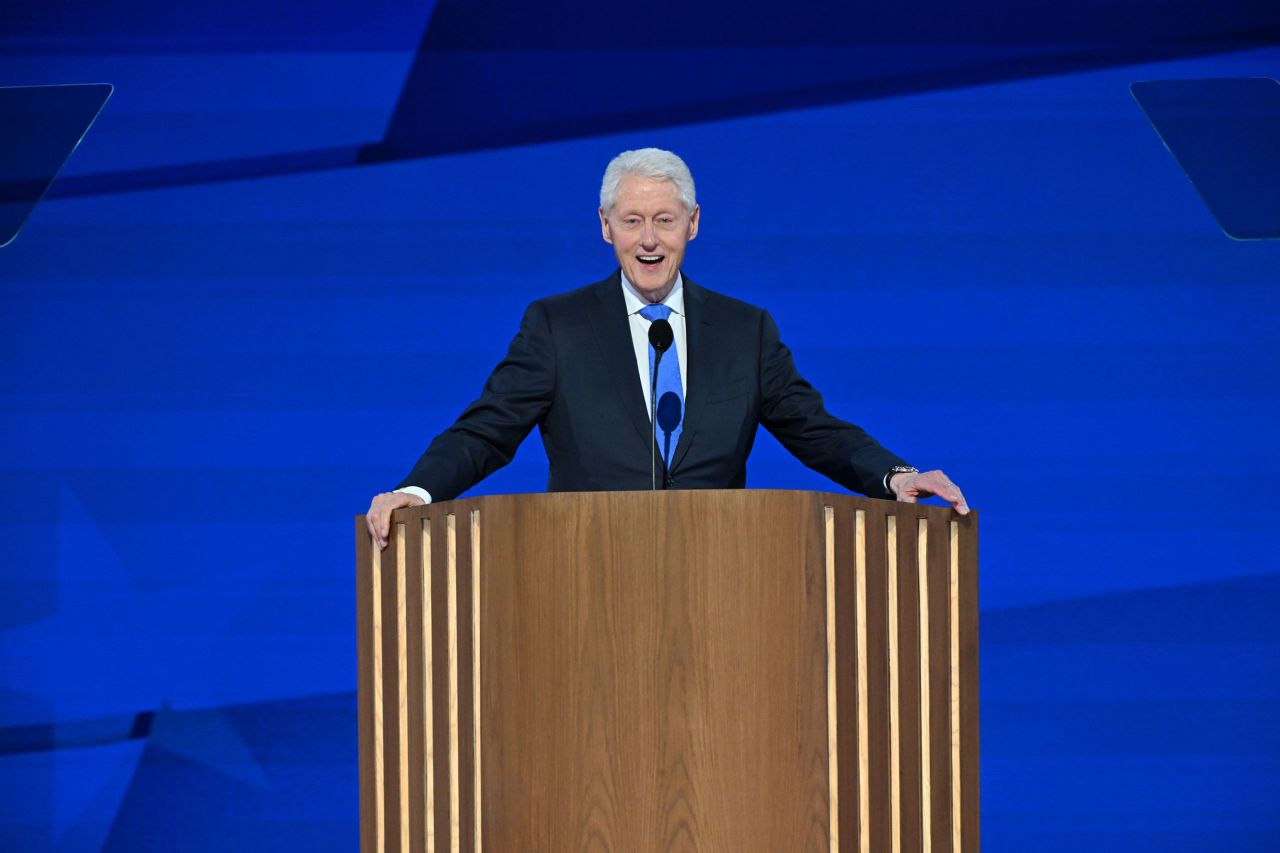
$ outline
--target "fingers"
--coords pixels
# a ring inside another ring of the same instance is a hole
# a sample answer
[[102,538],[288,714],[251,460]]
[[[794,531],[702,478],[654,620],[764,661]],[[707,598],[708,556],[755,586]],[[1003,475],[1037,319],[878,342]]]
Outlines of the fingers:
[[941,498],[951,504],[959,514],[963,515],[969,513],[969,508],[961,490],[940,470],[934,470],[921,474],[915,481],[915,486]]
[[933,470],[918,474],[899,492],[898,499],[904,502],[916,502],[917,498],[935,495],[950,503],[960,515],[966,515],[970,511],[966,500],[960,489],[940,470]]
[[396,509],[421,502],[411,496],[403,493],[393,492],[379,494],[375,496],[366,515],[366,523],[370,536],[379,549],[385,549],[388,540],[391,514]]
[[379,494],[374,498],[366,515],[366,522],[369,533],[375,545],[380,549],[385,549],[389,522],[390,509],[386,505],[386,494]]

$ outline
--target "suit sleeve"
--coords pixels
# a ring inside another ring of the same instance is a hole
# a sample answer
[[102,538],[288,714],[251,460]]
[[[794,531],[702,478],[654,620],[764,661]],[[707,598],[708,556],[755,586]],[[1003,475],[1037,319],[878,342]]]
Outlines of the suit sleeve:
[[434,439],[409,474],[397,487],[415,486],[427,490],[435,501],[452,500],[510,461],[527,435],[544,417],[551,403],[555,379],[554,343],[545,309],[535,301],[527,310],[507,353],[488,378],[480,397],[466,408],[453,425]]
[[847,488],[874,498],[894,498],[884,487],[883,478],[891,468],[908,464],[888,450],[858,426],[833,416],[826,411],[821,395],[797,372],[790,350],[781,342],[778,327],[768,312],[762,312],[760,348],[761,423],[790,452],[806,465]]

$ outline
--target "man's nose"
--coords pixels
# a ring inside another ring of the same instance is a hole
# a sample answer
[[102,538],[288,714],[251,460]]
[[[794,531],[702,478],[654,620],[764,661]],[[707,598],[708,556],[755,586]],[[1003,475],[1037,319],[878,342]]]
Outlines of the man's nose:
[[652,222],[646,222],[643,227],[641,236],[642,244],[645,248],[652,247],[658,246],[658,237],[656,223]]

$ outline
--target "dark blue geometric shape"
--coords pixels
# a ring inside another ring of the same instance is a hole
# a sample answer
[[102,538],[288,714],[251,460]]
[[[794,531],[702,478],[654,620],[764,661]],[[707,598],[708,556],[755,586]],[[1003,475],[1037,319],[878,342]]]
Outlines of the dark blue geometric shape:
[[[186,851],[190,853],[217,850],[353,850],[358,847],[356,713],[354,692],[205,710],[163,713],[102,849],[110,851]],[[233,753],[216,758],[212,751],[231,734],[239,746]],[[192,754],[188,749],[205,743],[209,757]]]
[[[1060,601],[992,612],[983,619],[983,642],[1018,644],[1030,641],[1058,644],[1143,643],[1184,643],[1200,645],[1280,643],[1280,573],[1271,572],[1174,587],[1136,590],[1068,601]],[[1275,684],[1275,696],[1280,699],[1280,679]]]
[[68,158],[84,136],[111,94],[113,88],[108,84],[0,87],[0,248],[13,240]]
[[1135,82],[1130,90],[1168,149],[1194,185],[1225,233],[1236,239],[1280,239],[1280,82],[1267,78],[1224,78],[1197,80],[1171,80]]
[[5,14],[0,23],[0,54],[83,51],[119,54],[182,51],[227,53],[269,51],[371,50],[412,50],[423,14],[430,14],[431,0],[367,0],[361,3],[316,3],[305,0],[278,0],[268,5],[248,0],[227,0],[214,4],[176,4],[162,0],[132,0],[126,5],[88,0],[6,0]]
[[147,711],[134,714],[88,720],[7,727],[0,729],[0,756],[86,747],[143,739],[149,736],[155,713]]
[[[975,6],[928,0],[909,5],[827,4],[805,7],[708,0],[681,5],[679,19],[662,23],[658,34],[626,7],[572,0],[533,4],[502,0],[475,3],[447,0],[424,9],[431,17],[384,137],[356,147],[320,148],[256,157],[242,157],[87,176],[54,188],[57,196],[75,196],[288,174],[714,120],[1135,63],[1194,56],[1280,43],[1280,12],[1273,3],[1237,0],[1210,9],[1192,0],[1178,0],[1155,14],[1137,0],[1069,6],[994,0]],[[423,6],[388,2],[360,11],[361,28],[350,30],[348,9],[333,6],[321,19],[310,18],[313,7],[290,3],[266,19],[219,6],[217,15],[193,9],[179,16],[151,0],[157,14],[142,16],[142,31],[82,4],[93,35],[71,34],[37,3],[17,27],[23,50],[45,38],[55,45],[70,38],[101,49],[150,51],[180,47],[227,52],[272,49],[360,49],[398,47],[423,17]]]
[[1138,0],[1076,4],[990,0],[977,6],[934,0],[905,4],[749,4],[720,0],[682,4],[678,15],[657,20],[632,6],[573,0],[529,4],[513,0],[443,0],[438,4],[380,149],[368,152],[372,159],[423,156],[665,126],[1075,70],[1233,49],[1280,41],[1280,9],[1275,4],[1241,0],[1210,8],[1190,0],[1181,0],[1154,13]]
[[132,780],[145,746],[142,741],[126,741],[121,743],[58,751],[51,755],[15,755],[0,758],[0,848],[9,853],[38,853],[42,851],[100,851],[108,831],[115,820],[119,806]]
[[172,186],[188,186],[232,180],[239,180],[297,174],[348,167],[360,163],[361,146],[334,146],[327,148],[305,150],[280,154],[207,161],[124,171],[67,177],[49,192],[51,198],[90,196],[111,193],[140,191]]

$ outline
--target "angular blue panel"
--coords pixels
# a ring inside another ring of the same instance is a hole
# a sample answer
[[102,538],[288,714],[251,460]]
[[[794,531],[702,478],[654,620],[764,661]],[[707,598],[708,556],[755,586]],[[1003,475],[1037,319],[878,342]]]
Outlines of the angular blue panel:
[[76,148],[110,96],[113,88],[108,84],[13,87],[0,87],[0,248],[13,240],[69,156]]
[[1280,82],[1267,78],[1222,78],[1218,79],[1145,81],[1132,84],[1131,91],[1165,144],[1194,185],[1224,231],[1235,239],[1280,239]]
[[1273,43],[1280,28],[1280,6],[1251,0],[1233,0],[1210,8],[1194,0],[1171,0],[1157,15],[1135,0],[1070,4],[989,0],[978,7],[935,0],[906,3],[772,4],[710,0],[682,5],[678,16],[659,22],[631,6],[578,0],[553,0],[532,4],[509,0],[440,0],[381,146],[365,152],[368,159],[422,156],[691,123],[819,105],[1212,52]]

